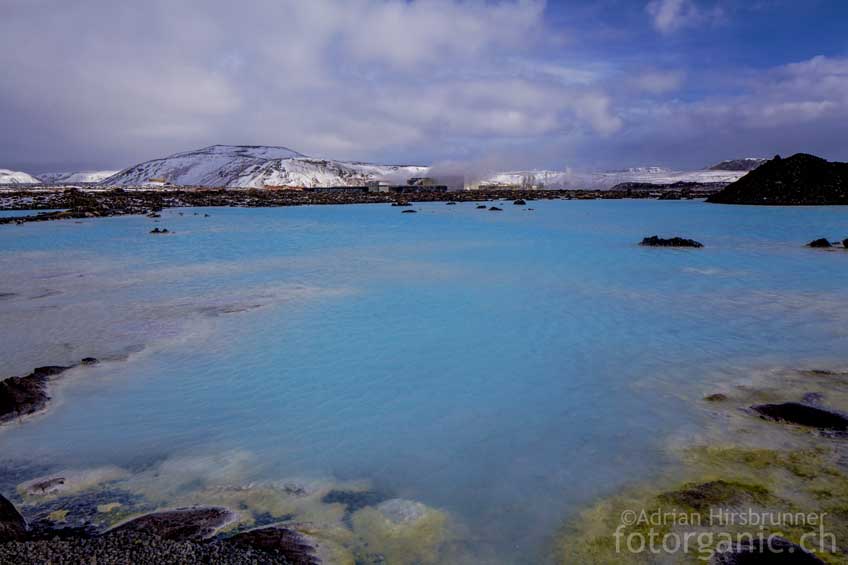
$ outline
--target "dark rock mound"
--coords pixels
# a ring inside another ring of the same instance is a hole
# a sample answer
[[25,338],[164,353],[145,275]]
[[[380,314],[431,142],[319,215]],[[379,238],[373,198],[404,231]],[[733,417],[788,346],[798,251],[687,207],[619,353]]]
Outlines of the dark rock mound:
[[844,248],[848,249],[848,238],[844,239],[842,241],[843,248]]
[[829,248],[833,246],[830,241],[825,238],[819,238],[808,243],[806,247],[817,248]]
[[150,231],[149,233],[154,234],[165,234],[170,233],[168,229],[167,228],[161,229],[157,227]]
[[783,160],[778,156],[762,165],[729,185],[722,191],[708,198],[707,202],[733,204],[783,205],[821,205],[848,204],[848,163],[830,162],[812,155],[799,153]]
[[814,555],[808,552],[801,547],[779,536],[773,536],[768,538],[759,538],[746,542],[735,544],[728,548],[716,551],[710,560],[710,565],[776,565],[785,564],[790,565],[821,564],[825,563]]
[[23,540],[27,535],[27,528],[25,520],[10,501],[0,494],[0,543]]
[[478,209],[485,209],[488,207],[485,205],[479,205],[475,207]]
[[722,393],[714,393],[707,396],[703,399],[709,402],[721,402],[727,400],[728,397]]
[[226,508],[218,507],[199,507],[197,508],[185,508],[148,514],[131,520],[112,529],[107,533],[128,532],[141,532],[151,534],[167,540],[182,541],[199,541],[209,537],[219,528],[234,518],[232,512]]
[[68,369],[70,367],[58,366],[37,367],[32,373],[23,377],[11,377],[0,382],[0,423],[25,415],[33,413],[44,408],[49,398],[47,391],[47,384],[50,377]]
[[522,199],[518,199],[513,202],[514,205],[522,205],[520,206],[526,205],[526,201]]
[[458,204],[454,201],[450,201],[446,202],[446,205],[454,205]]
[[639,245],[645,246],[660,247],[679,247],[702,248],[703,244],[694,240],[679,237],[665,238],[660,238],[656,235],[644,238]]
[[412,209],[408,209],[410,210],[403,210],[402,213],[405,214],[417,213],[417,211]]
[[86,357],[86,358],[81,359],[80,364],[85,365],[94,365],[99,363],[99,359],[92,357]]
[[744,483],[720,480],[702,483],[691,483],[676,491],[671,491],[661,494],[659,498],[663,503],[687,507],[699,512],[705,511],[714,506],[722,506],[759,503],[765,503],[773,498],[767,489],[756,485],[749,485]]
[[296,565],[319,565],[320,561],[315,555],[315,549],[301,534],[293,530],[277,526],[260,528],[240,533],[225,539],[224,543],[239,547],[255,549],[283,559],[285,563]]
[[844,431],[848,430],[848,418],[840,414],[819,408],[795,402],[788,402],[779,404],[764,404],[752,406],[752,409],[765,419],[825,430]]
[[489,211],[502,211],[502,209],[498,207],[494,206],[490,206],[492,207],[489,207]]

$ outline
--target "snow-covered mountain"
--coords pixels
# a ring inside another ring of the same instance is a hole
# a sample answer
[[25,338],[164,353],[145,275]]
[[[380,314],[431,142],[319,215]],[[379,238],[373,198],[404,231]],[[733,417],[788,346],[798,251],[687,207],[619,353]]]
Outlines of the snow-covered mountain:
[[171,184],[185,186],[228,187],[255,188],[288,186],[305,187],[350,186],[362,185],[371,180],[419,176],[426,171],[427,167],[382,165],[315,159],[284,147],[215,145],[208,147],[142,163],[124,170],[102,181],[103,185],[134,186]]
[[86,184],[97,183],[119,172],[114,170],[106,171],[91,171],[69,172],[62,172],[42,173],[37,176],[44,184]]
[[606,189],[622,183],[646,183],[660,185],[668,185],[680,182],[711,183],[729,183],[734,182],[746,174],[749,169],[737,170],[718,169],[714,168],[692,171],[677,171],[661,167],[652,166],[632,168],[617,171],[595,172],[586,172],[539,170],[517,171],[498,173],[483,180],[478,184],[500,186],[513,185],[532,186],[548,188],[595,189]]
[[24,172],[8,170],[9,169],[0,169],[0,185],[34,184],[40,183],[39,179],[32,176]]
[[709,167],[710,170],[735,171],[750,171],[755,169],[770,159],[758,158],[750,158],[726,160]]

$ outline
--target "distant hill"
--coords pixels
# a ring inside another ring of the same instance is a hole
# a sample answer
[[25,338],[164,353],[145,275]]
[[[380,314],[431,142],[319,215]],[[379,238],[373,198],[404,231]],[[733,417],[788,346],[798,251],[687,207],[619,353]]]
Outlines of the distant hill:
[[38,179],[24,172],[8,170],[9,169],[0,169],[0,185],[36,184],[40,182]]
[[421,176],[427,167],[382,165],[311,158],[284,147],[215,145],[137,164],[100,181],[102,185],[127,186],[160,185],[255,188],[288,186],[311,187],[354,186],[363,185],[372,180],[393,179],[400,183],[410,177]]
[[41,173],[37,176],[44,184],[86,184],[97,183],[119,172],[114,170],[109,170],[105,171],[90,171]]
[[812,155],[799,153],[783,160],[778,156],[762,165],[728,186],[719,193],[708,198],[707,202],[733,204],[779,205],[811,205],[848,204],[848,163],[830,162]]
[[768,161],[768,159],[758,158],[745,158],[741,159],[735,159],[722,161],[710,167],[709,170],[720,171],[751,171]]

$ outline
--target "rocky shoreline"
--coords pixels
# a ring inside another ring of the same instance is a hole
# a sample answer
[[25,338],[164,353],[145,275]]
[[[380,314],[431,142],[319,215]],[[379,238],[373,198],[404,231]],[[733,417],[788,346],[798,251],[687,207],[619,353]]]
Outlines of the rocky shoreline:
[[182,508],[146,514],[100,533],[81,528],[60,530],[31,528],[23,517],[9,500],[0,495],[0,562],[24,565],[48,563],[70,563],[195,564],[220,563],[254,565],[317,565],[321,563],[315,555],[315,547],[305,536],[292,529],[280,526],[261,527],[227,536],[215,536],[216,532],[234,520],[235,515],[225,508],[211,507]]
[[[83,190],[72,188],[61,190],[0,191],[0,210],[60,210],[32,215],[0,218],[0,224],[21,224],[27,222],[104,217],[126,215],[154,214],[166,208],[183,207],[269,207],[379,203],[401,205],[410,202],[481,202],[501,200],[524,201],[551,199],[573,199],[577,200],[634,198],[656,199],[658,187],[625,187],[620,189],[600,190],[482,190],[447,192],[422,190],[408,193],[385,193],[356,190],[312,190],[298,191],[290,190],[182,189],[114,189]],[[671,190],[664,198],[704,198],[716,192],[715,187],[702,190]]]
[[[709,563],[713,565],[740,565],[758,563],[848,563],[848,465],[845,458],[848,451],[848,372],[841,370],[770,369],[705,394],[698,404],[704,411],[705,425],[696,433],[674,438],[667,450],[680,464],[649,483],[630,486],[598,502],[564,527],[557,543],[557,560],[562,563]],[[621,550],[621,539],[641,539],[653,535],[661,551],[646,558],[644,552]],[[680,540],[693,533],[705,541],[691,545],[688,552],[662,545],[668,540]],[[661,518],[625,520],[630,513]],[[782,517],[782,521],[766,521],[766,517]],[[747,523],[735,518],[749,516]]]

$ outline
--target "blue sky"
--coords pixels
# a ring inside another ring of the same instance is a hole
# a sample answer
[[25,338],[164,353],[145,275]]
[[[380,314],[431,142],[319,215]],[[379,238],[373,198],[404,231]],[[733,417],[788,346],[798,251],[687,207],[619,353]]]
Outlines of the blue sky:
[[813,152],[831,159],[848,160],[848,3],[843,0],[606,0],[586,1],[500,0],[248,0],[237,3],[221,0],[151,0],[147,2],[0,0],[0,166],[37,173],[53,169],[121,168],[143,160],[216,143],[284,145],[314,156],[382,162],[459,164],[484,169],[550,168],[603,169],[643,165],[697,168],[725,158]]

